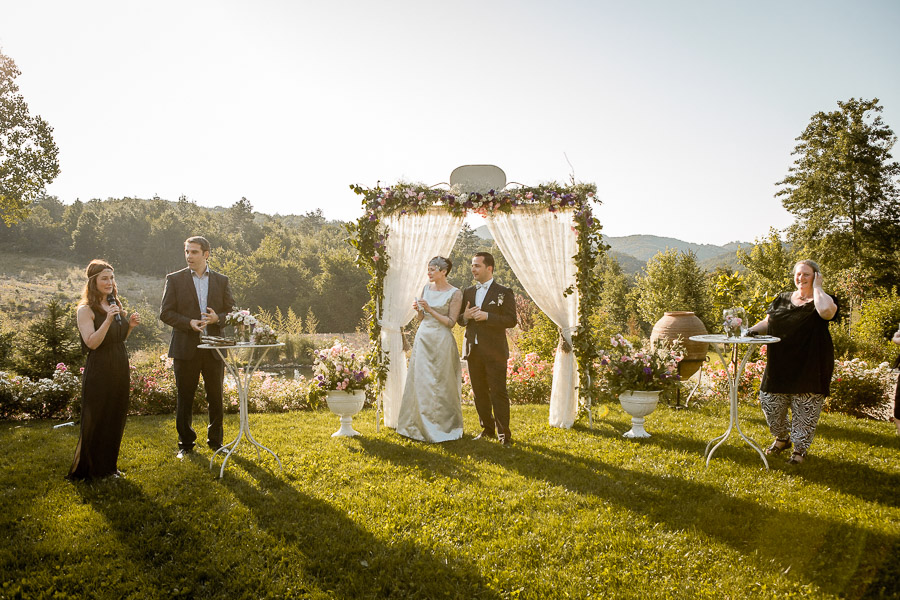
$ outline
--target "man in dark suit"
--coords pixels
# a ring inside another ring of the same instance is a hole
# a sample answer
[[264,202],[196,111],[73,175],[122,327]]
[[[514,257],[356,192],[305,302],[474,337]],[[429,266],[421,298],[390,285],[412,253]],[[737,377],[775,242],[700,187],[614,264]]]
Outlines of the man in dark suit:
[[224,363],[215,350],[198,349],[201,333],[205,330],[208,335],[221,336],[222,318],[233,309],[234,302],[228,278],[209,269],[207,264],[210,250],[209,242],[200,235],[185,240],[184,249],[187,268],[167,275],[159,319],[173,328],[168,355],[172,358],[177,391],[176,425],[179,441],[178,459],[192,451],[197,436],[192,427],[192,404],[202,373],[208,406],[209,420],[207,435],[207,445],[215,450],[222,446],[224,434],[223,427],[223,395]]
[[509,425],[510,407],[507,389],[507,362],[509,355],[506,329],[516,326],[515,298],[513,291],[493,281],[494,259],[490,253],[480,251],[472,257],[471,270],[477,285],[467,288],[463,293],[464,309],[458,319],[459,324],[466,327],[464,357],[467,361],[470,379],[482,431],[475,439],[498,437],[502,445],[509,446],[512,441]]

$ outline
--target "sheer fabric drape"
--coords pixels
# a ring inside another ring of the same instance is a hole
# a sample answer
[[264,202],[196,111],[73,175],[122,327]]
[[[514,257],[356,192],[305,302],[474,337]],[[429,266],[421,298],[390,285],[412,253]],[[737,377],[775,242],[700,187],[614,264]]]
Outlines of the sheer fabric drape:
[[436,255],[448,256],[462,227],[463,217],[455,217],[443,209],[430,209],[424,214],[393,215],[385,219],[388,235],[386,247],[390,263],[384,282],[384,295],[382,307],[381,334],[382,350],[388,353],[389,365],[385,386],[379,401],[383,405],[385,426],[396,428],[397,418],[407,374],[407,366],[403,348],[401,328],[411,320],[415,313],[412,307],[413,298],[419,296],[427,280],[427,262]]
[[[561,330],[571,349],[571,336],[578,323],[578,295],[576,291],[565,297],[562,292],[576,283],[576,266],[573,258],[577,251],[577,236],[573,234],[574,211],[568,210],[551,213],[545,208],[516,208],[511,214],[495,213],[487,219],[488,227],[498,246],[527,292],[537,305]],[[574,424],[577,411],[577,396],[576,389],[578,382],[574,352],[563,352],[561,340],[554,363],[549,415],[549,425],[568,428]]]

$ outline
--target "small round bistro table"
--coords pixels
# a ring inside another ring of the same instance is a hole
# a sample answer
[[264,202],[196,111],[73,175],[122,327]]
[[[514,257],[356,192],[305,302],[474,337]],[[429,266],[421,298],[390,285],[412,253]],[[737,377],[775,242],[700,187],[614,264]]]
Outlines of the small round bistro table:
[[270,453],[277,461],[280,469],[283,469],[280,460],[274,452],[256,441],[250,431],[248,413],[248,396],[252,376],[270,349],[284,346],[284,343],[264,344],[241,343],[234,345],[225,345],[201,344],[198,348],[215,350],[222,359],[229,373],[234,380],[238,390],[239,400],[240,428],[236,439],[218,449],[211,458],[210,469],[212,469],[217,455],[221,452],[224,457],[221,467],[219,478],[223,478],[225,466],[245,434],[251,444],[257,446],[257,457],[260,458],[260,448]]
[[[706,342],[713,346],[727,372],[729,363],[725,358],[723,351],[730,352],[725,347],[730,345],[731,363],[735,367],[733,373],[727,376],[729,387],[730,409],[729,425],[726,432],[710,441],[707,445],[704,455],[707,459],[706,466],[708,467],[713,454],[728,438],[735,427],[742,439],[758,452],[766,468],[770,468],[764,453],[750,438],[743,433],[739,424],[738,413],[738,386],[742,374],[755,345],[778,343],[781,338],[770,336],[742,337],[730,337],[719,334],[694,335],[689,338],[691,341]],[[746,345],[747,347],[742,359],[738,365],[739,345]]]

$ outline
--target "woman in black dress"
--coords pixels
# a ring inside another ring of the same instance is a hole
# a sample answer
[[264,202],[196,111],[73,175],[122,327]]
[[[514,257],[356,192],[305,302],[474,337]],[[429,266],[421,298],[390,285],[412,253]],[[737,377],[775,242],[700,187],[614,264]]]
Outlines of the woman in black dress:
[[[811,260],[801,260],[795,264],[793,274],[796,291],[779,294],[769,307],[765,319],[750,328],[751,334],[767,334],[781,338],[779,343],[768,345],[767,365],[760,387],[760,403],[771,432],[776,439],[766,450],[767,455],[778,454],[794,446],[789,464],[799,464],[804,461],[814,436],[824,399],[829,394],[834,365],[834,348],[827,323],[837,316],[838,306],[835,298],[824,292],[822,275],[818,264]],[[788,409],[793,417],[788,421]]]
[[83,350],[87,355],[82,382],[82,405],[81,432],[68,478],[82,480],[121,475],[117,468],[117,460],[126,422],[130,387],[130,372],[127,352],[124,343],[130,332],[141,321],[137,312],[124,320],[117,296],[117,290],[112,266],[101,260],[92,260],[85,271],[87,279],[77,311],[77,319]]

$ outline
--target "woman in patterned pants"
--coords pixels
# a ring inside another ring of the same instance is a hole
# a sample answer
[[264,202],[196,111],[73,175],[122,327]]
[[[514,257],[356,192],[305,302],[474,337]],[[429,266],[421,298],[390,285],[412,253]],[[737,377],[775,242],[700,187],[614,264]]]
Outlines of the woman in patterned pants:
[[[828,394],[834,366],[834,351],[828,324],[839,313],[836,298],[824,292],[822,275],[818,265],[813,260],[802,260],[794,265],[793,275],[796,291],[781,293],[769,306],[766,317],[750,329],[752,335],[764,333],[781,338],[781,342],[769,345],[767,366],[760,387],[760,403],[771,432],[776,440],[766,449],[766,455],[776,455],[794,446],[788,464],[799,464],[804,461],[813,439],[824,399]],[[793,415],[788,420],[788,409]]]

